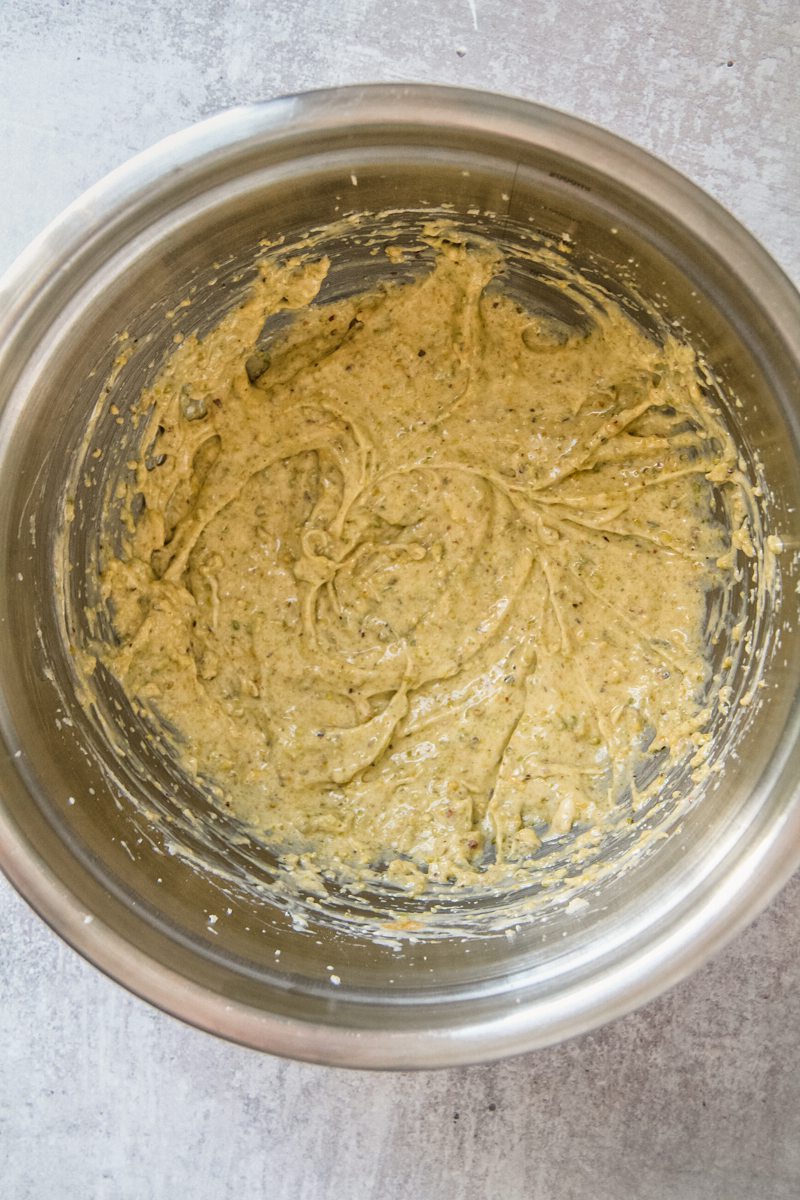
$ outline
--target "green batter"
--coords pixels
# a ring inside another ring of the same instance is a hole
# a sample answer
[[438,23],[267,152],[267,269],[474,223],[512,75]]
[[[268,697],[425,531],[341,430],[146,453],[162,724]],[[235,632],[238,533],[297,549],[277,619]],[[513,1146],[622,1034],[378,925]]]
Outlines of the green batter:
[[[186,338],[139,404],[151,431],[126,496],[128,534],[122,556],[107,566],[101,584],[121,643],[104,657],[127,691],[164,728],[185,770],[213,785],[222,802],[279,848],[311,851],[323,868],[387,866],[390,876],[471,882],[500,878],[553,834],[567,834],[576,822],[601,824],[634,781],[634,772],[661,748],[676,762],[696,753],[709,699],[703,628],[708,588],[733,586],[728,543],[710,513],[712,483],[732,476],[735,460],[730,441],[697,386],[695,355],[676,340],[657,346],[613,304],[593,311],[587,333],[527,313],[492,283],[503,266],[498,249],[433,230],[435,264],[423,278],[332,305],[313,304],[329,264],[304,257],[265,266],[248,299],[205,338]],[[263,352],[256,343],[267,316],[295,310],[295,321]]]

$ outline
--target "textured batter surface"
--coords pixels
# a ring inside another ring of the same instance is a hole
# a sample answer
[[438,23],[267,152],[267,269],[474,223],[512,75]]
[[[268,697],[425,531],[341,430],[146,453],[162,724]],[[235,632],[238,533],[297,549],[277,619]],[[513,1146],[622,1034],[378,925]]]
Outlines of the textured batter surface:
[[[314,852],[321,866],[386,867],[415,887],[427,877],[465,884],[502,878],[550,836],[606,822],[632,788],[696,752],[710,705],[704,626],[708,591],[736,587],[727,532],[712,515],[715,480],[723,480],[732,517],[740,489],[733,445],[699,389],[693,352],[670,337],[660,346],[576,276],[573,295],[584,297],[574,326],[530,313],[495,285],[505,265],[498,248],[433,224],[414,253],[425,268],[418,281],[311,308],[329,265],[313,253],[264,266],[250,296],[205,337],[185,339],[138,405],[148,424],[123,515],[131,532],[101,581],[120,642],[101,652],[132,698],[149,709],[189,772],[211,782],[222,802],[280,847]],[[264,323],[281,312],[292,316],[289,331],[260,353],[256,343]],[[733,535],[752,554],[746,530]]]

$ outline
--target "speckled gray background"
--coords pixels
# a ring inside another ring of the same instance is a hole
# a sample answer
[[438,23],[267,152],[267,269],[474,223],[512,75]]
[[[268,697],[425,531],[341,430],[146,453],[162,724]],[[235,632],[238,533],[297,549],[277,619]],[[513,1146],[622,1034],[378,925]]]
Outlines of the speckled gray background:
[[[59,943],[4,883],[0,885],[0,1198],[11,1200],[262,1200],[796,1200],[800,1193],[800,879],[796,877],[763,917],[712,964],[661,1000],[606,1029],[562,1046],[498,1065],[422,1075],[359,1074],[282,1062],[224,1044],[183,1026],[128,996]],[[444,0],[128,0],[0,0],[0,268],[60,209],[112,166],[169,132],[230,104],[313,86],[378,79],[455,82],[513,92],[588,117],[650,148],[705,186],[757,234],[795,280],[800,279],[800,10],[795,0]]]

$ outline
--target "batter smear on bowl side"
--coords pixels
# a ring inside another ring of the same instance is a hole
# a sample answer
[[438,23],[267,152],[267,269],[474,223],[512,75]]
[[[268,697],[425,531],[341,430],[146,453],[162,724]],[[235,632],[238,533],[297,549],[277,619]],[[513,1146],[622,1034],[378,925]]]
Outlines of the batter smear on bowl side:
[[[586,321],[577,326],[528,311],[502,288],[503,256],[495,245],[433,225],[418,248],[433,261],[420,277],[327,305],[317,298],[330,264],[308,252],[265,264],[247,299],[204,338],[186,337],[138,404],[148,430],[125,493],[126,532],[121,554],[105,565],[101,583],[119,643],[103,651],[105,664],[166,735],[183,767],[274,846],[310,852],[323,867],[356,870],[381,864],[391,876],[475,884],[518,870],[546,838],[605,821],[657,760],[650,788],[669,765],[696,759],[715,692],[708,652],[708,596],[735,588],[734,554],[750,551],[734,445],[699,385],[695,352],[672,337],[658,345],[612,302],[585,303]],[[264,322],[279,312],[293,318],[259,350]],[[727,523],[712,513],[718,495],[726,496]]]

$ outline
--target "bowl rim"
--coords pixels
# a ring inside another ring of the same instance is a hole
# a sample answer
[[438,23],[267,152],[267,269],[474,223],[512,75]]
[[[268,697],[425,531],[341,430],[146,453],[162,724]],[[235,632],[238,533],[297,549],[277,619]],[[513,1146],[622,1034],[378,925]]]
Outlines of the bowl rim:
[[[103,922],[101,914],[89,914],[29,842],[0,803],[0,866],[14,887],[47,924],[86,959],[131,992],[187,1023],[244,1045],[293,1058],[331,1065],[378,1068],[440,1067],[488,1061],[538,1048],[585,1032],[640,1007],[693,972],[757,916],[800,864],[800,771],[797,767],[799,713],[794,709],[788,756],[775,773],[787,796],[780,820],[758,835],[689,912],[674,911],[672,920],[647,946],[630,949],[590,981],[567,986],[557,998],[529,1001],[494,1016],[443,1028],[360,1029],[279,1017],[206,989],[151,958]],[[203,161],[250,140],[292,138],[307,130],[341,129],[344,123],[365,128],[386,123],[469,129],[562,151],[567,144],[584,165],[615,177],[632,190],[646,194],[657,187],[665,206],[687,221],[710,251],[733,263],[751,291],[768,308],[777,332],[788,345],[800,346],[800,294],[766,251],[727,210],[674,168],[617,135],[566,113],[502,94],[430,84],[377,84],[319,89],[232,108],[167,137],[112,171],[77,199],[25,248],[0,281],[0,353],[26,324],[46,289],[111,222],[120,221],[157,188],[166,189],[175,173],[201,169]],[[10,747],[5,747],[0,784],[16,771]]]

